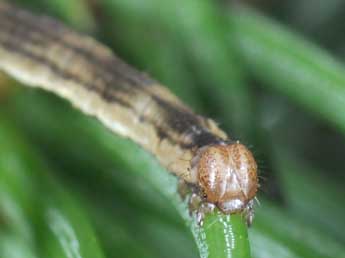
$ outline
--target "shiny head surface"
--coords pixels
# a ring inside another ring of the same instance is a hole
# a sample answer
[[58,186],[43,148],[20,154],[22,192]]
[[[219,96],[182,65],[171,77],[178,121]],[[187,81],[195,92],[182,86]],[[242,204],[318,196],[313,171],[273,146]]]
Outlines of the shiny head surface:
[[232,142],[228,143],[224,142],[219,144],[204,147],[198,155],[196,174],[199,186],[207,202],[213,203],[222,211],[227,214],[242,212],[243,210],[245,213],[253,202],[251,201],[255,196],[258,188],[257,169],[257,165],[251,152],[242,144],[238,142]]

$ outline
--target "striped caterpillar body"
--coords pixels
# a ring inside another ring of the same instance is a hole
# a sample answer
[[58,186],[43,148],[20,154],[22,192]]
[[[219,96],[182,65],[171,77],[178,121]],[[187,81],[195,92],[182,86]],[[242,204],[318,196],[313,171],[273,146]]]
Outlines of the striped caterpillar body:
[[139,72],[123,62],[106,47],[89,37],[73,31],[62,24],[48,17],[34,15],[4,2],[0,2],[0,70],[29,86],[43,88],[69,100],[73,105],[87,114],[97,117],[104,125],[117,134],[131,139],[153,154],[163,166],[187,183],[194,186],[203,203],[213,204],[225,213],[245,212],[249,225],[253,217],[253,200],[257,191],[257,166],[252,154],[246,147],[237,141],[230,140],[224,132],[210,119],[195,114],[167,89],[145,74]]

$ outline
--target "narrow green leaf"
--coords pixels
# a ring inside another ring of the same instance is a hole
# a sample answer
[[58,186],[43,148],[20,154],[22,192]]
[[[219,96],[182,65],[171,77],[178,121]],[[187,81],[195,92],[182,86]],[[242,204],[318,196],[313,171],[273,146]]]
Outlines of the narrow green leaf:
[[26,225],[31,230],[30,235],[35,239],[28,239],[22,236],[19,231],[13,230],[15,233],[28,242],[34,242],[42,251],[42,256],[61,258],[80,258],[84,257],[101,258],[103,257],[102,251],[96,239],[96,237],[86,215],[73,198],[61,187],[54,180],[51,176],[49,169],[40,161],[34,150],[30,148],[16,131],[14,127],[10,125],[7,119],[1,116],[0,129],[0,181],[5,187],[1,189],[1,197],[7,196],[11,197],[6,199],[0,197],[0,201],[6,200],[10,202],[5,207],[14,207],[25,212],[19,213],[7,212],[8,222],[18,222],[17,218],[10,215],[21,214],[20,220],[20,224],[11,226],[16,228],[22,225]]
[[309,110],[318,115],[343,131],[345,130],[345,66],[324,50],[311,43],[275,22],[258,14],[254,11],[245,9],[234,9],[229,16],[231,24],[235,24],[235,30],[229,30],[229,38],[237,37],[239,51],[246,63],[256,76],[262,80],[264,87],[277,91]]
[[[226,37],[227,27],[223,14],[219,8],[214,2],[207,0],[171,1],[147,0],[143,1],[133,0],[119,0],[115,1],[111,0],[103,0],[104,9],[113,9],[123,13],[123,15],[127,15],[127,20],[134,19],[140,19],[152,27],[156,26],[164,32],[158,35],[162,37],[169,35],[175,40],[175,44],[179,47],[181,53],[185,52],[187,57],[187,62],[193,67],[191,68],[197,75],[196,81],[199,87],[198,92],[202,93],[204,101],[208,106],[208,110],[213,109],[212,113],[214,118],[218,118],[222,123],[238,137],[248,138],[252,136],[252,131],[253,115],[251,95],[242,73],[240,61],[232,46],[229,46],[229,42]],[[184,66],[189,70],[188,66]]]
[[24,7],[28,7],[32,9],[40,15],[48,15],[48,13],[59,18],[63,20],[72,26],[86,32],[93,32],[95,29],[95,24],[94,19],[89,10],[88,6],[85,1],[79,0],[75,0],[71,1],[67,0],[51,0],[47,1],[41,0],[29,0],[31,1],[23,0],[15,0],[15,2],[18,2],[18,6]]
[[[220,226],[216,227],[212,227],[212,230],[205,230],[206,238],[200,238],[200,232],[207,224],[200,228],[197,224],[195,218],[190,216],[186,202],[181,200],[177,190],[178,184],[177,178],[161,167],[151,154],[146,152],[131,141],[122,138],[111,133],[102,126],[94,119],[86,117],[77,111],[72,109],[60,100],[50,97],[46,94],[33,93],[12,99],[11,104],[15,111],[12,116],[16,116],[18,121],[40,140],[57,143],[56,147],[60,146],[64,148],[64,152],[70,154],[83,152],[85,160],[92,159],[93,152],[90,150],[86,152],[84,148],[80,149],[76,143],[94,139],[95,148],[105,149],[107,154],[103,157],[103,161],[107,164],[120,166],[122,171],[129,171],[139,177],[142,184],[147,184],[161,194],[167,202],[173,205],[188,226],[196,239],[201,254],[205,254],[205,245],[207,250],[212,250],[207,257],[228,257],[229,252],[224,252],[224,249],[213,248],[213,245],[217,243],[213,241],[211,235],[216,235],[221,238],[227,239],[229,234],[224,227],[230,228],[234,231],[233,237],[237,245],[232,245],[230,249],[233,257],[248,257],[249,251],[248,239],[245,237],[247,228],[243,220],[236,219],[234,215],[231,220],[225,219],[221,216],[216,216],[216,221]],[[24,118],[21,114],[24,110],[28,112]],[[73,138],[72,142],[68,137],[68,134]],[[209,220],[208,215],[205,220]],[[239,247],[241,251],[237,250]]]

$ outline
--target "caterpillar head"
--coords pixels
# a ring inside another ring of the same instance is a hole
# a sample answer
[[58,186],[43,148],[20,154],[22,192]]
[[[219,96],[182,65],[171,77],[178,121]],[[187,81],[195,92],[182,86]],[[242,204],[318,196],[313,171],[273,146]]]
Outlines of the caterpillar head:
[[242,212],[246,213],[248,221],[252,220],[253,214],[252,206],[254,198],[256,194],[258,186],[257,171],[257,165],[252,154],[244,145],[238,142],[222,143],[203,147],[198,154],[195,164],[195,176],[199,186],[207,202],[215,204],[222,212],[229,214]]

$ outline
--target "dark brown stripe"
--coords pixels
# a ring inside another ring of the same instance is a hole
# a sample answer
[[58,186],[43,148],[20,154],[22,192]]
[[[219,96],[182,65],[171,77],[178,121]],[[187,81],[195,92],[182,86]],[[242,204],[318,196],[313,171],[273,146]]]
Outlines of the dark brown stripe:
[[[62,67],[53,62],[55,60],[48,60],[45,54],[53,44],[42,39],[37,37],[33,37],[32,33],[28,32],[20,26],[13,26],[13,24],[8,24],[7,22],[3,22],[0,31],[0,36],[2,35],[8,42],[9,47],[10,45],[17,46],[17,49],[21,48],[23,54],[39,61],[42,65],[46,65],[50,67],[53,72],[59,73],[59,76],[64,78],[68,80],[72,77],[75,77],[79,83],[82,83],[87,86],[93,84],[86,80],[81,78],[81,74],[72,73],[68,72],[68,67]],[[125,81],[124,82],[113,76],[109,76],[109,74],[104,74],[100,71],[99,71],[97,66],[92,65],[92,69],[90,72],[89,68],[86,72],[91,74],[94,81],[97,79],[102,81],[103,86],[100,90],[105,87],[108,91],[116,86],[116,90],[121,91],[128,93],[128,94],[137,90],[134,86],[134,88]],[[34,54],[29,48],[35,49],[43,55]],[[93,86],[99,88],[94,83]],[[86,60],[82,60],[89,64]],[[70,50],[67,47],[66,50]]]
[[[216,143],[220,141],[220,139],[209,132],[202,126],[199,118],[194,114],[176,107],[166,101],[162,100],[157,97],[153,97],[153,101],[155,101],[157,105],[161,107],[162,115],[165,123],[163,124],[148,117],[142,117],[142,121],[153,125],[160,139],[166,138],[170,141],[180,144],[182,148],[186,149],[203,146]],[[40,65],[49,67],[52,73],[53,73],[65,80],[69,80],[99,94],[107,101],[111,103],[114,102],[119,104],[135,112],[133,104],[117,96],[116,91],[120,92],[121,91],[129,95],[128,89],[110,87],[106,85],[102,88],[97,87],[94,83],[83,79],[62,69],[54,63],[51,62],[43,56],[38,56],[27,50],[19,47],[20,45],[13,41],[9,42],[0,38],[0,45],[8,51],[13,52],[13,54],[23,56],[35,62]],[[185,135],[189,142],[182,142],[183,139],[175,139],[174,134],[181,135]]]
[[61,70],[58,66],[53,63],[47,61],[44,57],[35,55],[31,52],[19,47],[12,41],[11,42],[4,40],[0,38],[0,43],[1,47],[8,51],[13,53],[13,55],[18,55],[29,59],[32,61],[36,62],[40,65],[49,67],[50,70],[55,74],[67,81],[71,80],[79,84],[82,84],[85,88],[92,90],[93,86],[90,82],[84,81],[72,74],[66,71]]
[[[104,99],[110,103],[117,103],[127,108],[133,110],[131,111],[136,112],[133,108],[133,105],[125,100],[118,97],[114,94],[113,90],[109,91],[110,87],[105,87],[105,91],[101,92],[91,83],[83,80],[65,71],[63,71],[57,66],[53,63],[48,62],[44,57],[38,56],[24,49],[20,48],[11,42],[5,41],[0,38],[0,44],[2,48],[8,51],[13,53],[13,55],[19,55],[38,63],[40,65],[45,65],[55,74],[65,80],[70,80],[77,84],[84,85],[82,86],[101,95]],[[163,132],[168,130],[166,129],[168,128],[159,126],[158,124],[146,117],[142,117],[142,121],[153,125],[157,132],[157,135],[161,137],[167,138],[169,141],[174,142],[174,138]]]
[[[48,51],[51,46],[57,45],[60,47],[70,51],[80,57],[83,58],[83,62],[90,64],[92,64],[92,71],[87,71],[94,73],[96,78],[110,78],[109,82],[110,81],[119,87],[122,86],[127,86],[128,89],[133,88],[133,84],[130,84],[128,80],[121,77],[115,76],[115,73],[111,73],[108,71],[103,70],[100,66],[94,64],[84,56],[78,53],[74,52],[74,49],[64,45],[59,44],[60,41],[55,42],[47,40],[44,34],[40,34],[35,31],[34,30],[35,34],[27,28],[20,26],[16,26],[16,23],[10,23],[7,21],[1,21],[2,23],[1,31],[5,31],[7,30],[9,34],[8,37],[12,39],[17,39],[16,43],[22,45],[23,48],[30,46],[34,47],[44,55]],[[114,67],[113,71],[118,71]]]
[[[77,46],[65,41],[62,32],[70,34],[73,37],[85,37],[85,36],[72,31],[67,28],[61,23],[51,18],[44,16],[39,16],[37,17],[24,10],[19,9],[12,7],[11,7],[0,10],[0,16],[3,16],[14,24],[19,25],[24,28],[25,31],[29,32],[34,31],[45,36],[43,41],[48,40],[56,44],[59,44],[64,47],[69,49],[83,57],[87,60],[89,60],[98,67],[109,73],[125,80],[134,86],[146,86],[154,84],[155,81],[144,74],[137,71],[118,58],[115,54],[106,59],[103,59],[98,56],[89,49]],[[95,47],[104,48],[101,45],[96,43]],[[42,20],[41,22],[37,22],[37,20]],[[46,42],[41,41],[41,44]]]
[[[69,80],[99,94],[108,102],[116,102],[130,109],[135,112],[133,105],[118,95],[122,93],[128,96],[140,93],[150,95],[155,102],[160,108],[161,116],[158,120],[153,117],[143,117],[142,119],[156,128],[157,135],[161,138],[166,138],[173,142],[177,143],[187,149],[217,143],[222,140],[216,136],[209,132],[203,123],[203,119],[188,111],[180,107],[154,96],[145,90],[146,76],[144,77],[115,56],[111,56],[109,59],[103,60],[90,50],[79,47],[64,41],[62,32],[70,33],[74,37],[80,36],[72,32],[56,21],[43,17],[36,18],[27,12],[23,11],[18,11],[16,8],[0,9],[0,44],[14,55],[21,55],[35,62],[39,65],[46,66],[55,74],[65,80]],[[83,62],[90,64],[92,76],[102,81],[99,86],[92,80],[86,80],[77,74],[73,74],[68,71],[68,67],[62,67],[50,60],[45,55],[45,51],[54,44],[58,44],[62,48],[69,50],[83,58]],[[39,54],[35,54],[27,48],[37,48]],[[173,139],[177,136],[186,136],[186,139]],[[1,34],[5,36],[5,40],[1,38]],[[45,22],[41,21],[45,18]],[[150,83],[154,82],[150,79]]]
[[206,145],[218,143],[218,142],[222,141],[221,139],[208,131],[202,124],[202,117],[199,117],[193,113],[182,109],[171,104],[156,97],[154,97],[154,101],[164,110],[164,115],[167,127],[166,130],[173,130],[180,135],[185,135],[190,142],[186,142],[183,147],[185,148],[201,147]]

